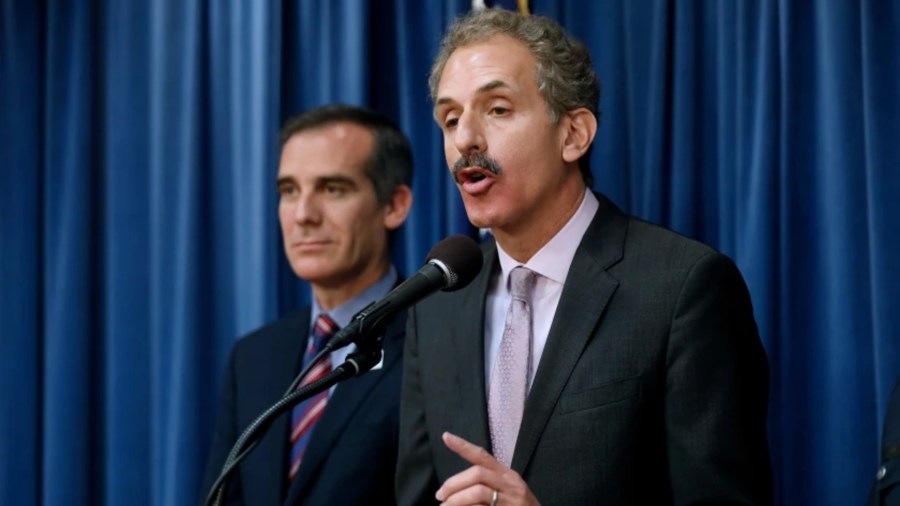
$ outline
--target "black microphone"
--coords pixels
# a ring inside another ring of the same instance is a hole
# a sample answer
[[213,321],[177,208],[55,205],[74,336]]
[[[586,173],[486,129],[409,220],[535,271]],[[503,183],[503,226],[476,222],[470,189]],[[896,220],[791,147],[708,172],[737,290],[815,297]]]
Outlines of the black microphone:
[[337,332],[328,342],[326,349],[332,351],[364,338],[380,328],[384,318],[410,306],[439,290],[454,291],[462,288],[469,284],[481,270],[483,259],[480,247],[472,238],[462,235],[454,235],[441,240],[431,249],[426,258],[426,263],[421,269],[390,292],[382,299],[371,304],[356,315],[351,323]]

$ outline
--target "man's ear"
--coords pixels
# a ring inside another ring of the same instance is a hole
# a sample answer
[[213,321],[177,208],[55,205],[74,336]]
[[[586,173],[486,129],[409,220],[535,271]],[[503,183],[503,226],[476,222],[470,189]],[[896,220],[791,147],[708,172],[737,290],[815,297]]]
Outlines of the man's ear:
[[411,208],[413,201],[413,197],[411,189],[406,185],[398,185],[395,189],[390,199],[385,205],[384,225],[387,230],[394,230],[400,227],[404,222]]
[[564,161],[569,162],[574,162],[581,158],[587,151],[591,144],[595,136],[597,128],[597,120],[595,115],[586,108],[580,108],[569,112],[561,119],[562,127],[562,156]]

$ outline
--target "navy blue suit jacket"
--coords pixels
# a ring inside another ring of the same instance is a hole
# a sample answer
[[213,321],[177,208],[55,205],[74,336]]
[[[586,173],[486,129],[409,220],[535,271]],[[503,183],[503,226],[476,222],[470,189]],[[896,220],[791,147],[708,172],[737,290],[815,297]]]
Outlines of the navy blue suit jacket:
[[[227,505],[241,505],[394,504],[394,479],[397,447],[402,350],[406,315],[404,311],[389,321],[384,338],[384,358],[382,367],[337,385],[317,425],[293,484],[287,481],[288,460],[289,414],[278,417],[259,444],[242,463],[230,482]],[[233,444],[241,433],[259,414],[278,401],[301,367],[303,353],[309,331],[309,307],[305,307],[240,339],[233,348],[223,380],[220,408],[204,481],[203,498],[207,494]]]

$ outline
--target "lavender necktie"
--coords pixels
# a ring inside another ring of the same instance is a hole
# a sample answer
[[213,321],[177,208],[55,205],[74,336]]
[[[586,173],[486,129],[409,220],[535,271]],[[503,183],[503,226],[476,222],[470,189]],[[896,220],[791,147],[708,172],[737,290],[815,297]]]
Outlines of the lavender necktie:
[[507,466],[511,465],[512,457],[521,422],[528,389],[528,377],[530,372],[532,332],[531,293],[535,283],[536,273],[519,265],[510,272],[510,288],[511,300],[498,352],[494,362],[491,377],[488,404],[488,411],[492,445],[494,457]]

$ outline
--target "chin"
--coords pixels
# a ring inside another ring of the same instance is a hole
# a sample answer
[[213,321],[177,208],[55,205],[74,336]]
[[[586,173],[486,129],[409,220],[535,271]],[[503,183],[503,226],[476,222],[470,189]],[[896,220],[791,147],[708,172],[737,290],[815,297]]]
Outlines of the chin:
[[473,226],[480,228],[491,228],[502,224],[502,214],[495,203],[490,203],[483,201],[471,201],[464,199],[464,205],[468,219]]
[[294,271],[295,275],[304,280],[313,282],[317,279],[322,277],[332,270],[332,266],[326,263],[319,261],[311,261],[307,259],[292,262],[292,270]]
[[490,213],[470,212],[467,209],[467,216],[471,224],[475,227],[485,229],[489,229],[497,225],[497,221]]

